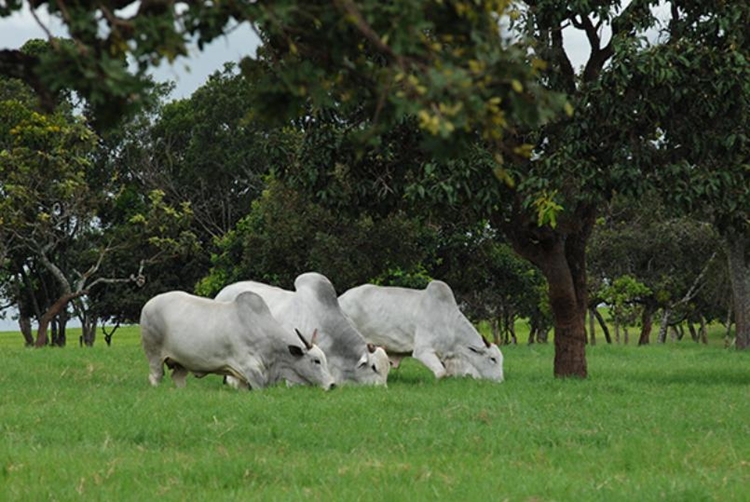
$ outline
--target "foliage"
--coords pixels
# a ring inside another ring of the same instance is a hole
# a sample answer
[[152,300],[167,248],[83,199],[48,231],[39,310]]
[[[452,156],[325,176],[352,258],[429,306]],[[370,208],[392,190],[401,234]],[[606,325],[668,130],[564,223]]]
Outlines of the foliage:
[[632,160],[649,172],[653,183],[660,188],[664,197],[682,211],[696,215],[711,223],[721,236],[727,252],[738,332],[737,348],[750,347],[750,263],[747,251],[750,247],[750,228],[748,224],[748,145],[747,136],[750,99],[750,63],[748,59],[750,43],[740,24],[750,13],[745,2],[686,2],[673,9],[665,43],[613,65],[613,75],[626,74],[628,78],[605,82],[609,86],[615,86],[627,106],[617,110],[618,120],[642,131],[648,141],[641,141]]
[[108,270],[125,277],[137,274],[130,283],[113,285],[108,288],[91,292],[92,312],[104,320],[110,319],[114,322],[130,323],[139,321],[141,307],[151,297],[166,290],[186,289],[185,284],[192,284],[204,271],[201,258],[201,244],[192,230],[193,214],[188,203],[175,207],[165,201],[163,192],[153,191],[147,194],[136,193],[126,188],[111,202],[120,208],[119,220],[109,220],[108,237],[117,244],[107,256],[104,265]]
[[[281,0],[270,2],[233,2],[210,4],[122,1],[110,7],[92,3],[35,2],[33,8],[45,7],[68,28],[71,44],[52,38],[50,51],[37,57],[7,50],[0,54],[0,67],[6,75],[23,76],[44,96],[60,89],[73,89],[86,98],[100,123],[110,124],[140,102],[148,85],[147,68],[186,54],[188,41],[195,37],[200,47],[227,32],[233,23],[248,22],[259,29],[267,47],[259,60],[274,65],[276,78],[261,87],[263,112],[271,116],[311,102],[318,108],[334,103],[352,106],[367,102],[361,112],[385,125],[392,118],[407,115],[418,117],[422,127],[429,135],[441,138],[485,129],[488,139],[498,139],[510,121],[508,115],[538,122],[546,117],[546,107],[536,106],[536,99],[546,100],[532,81],[535,66],[526,64],[523,48],[510,44],[502,32],[500,20],[509,5],[507,1],[453,2],[418,1],[388,6],[376,1],[304,2]],[[0,13],[3,18],[21,9],[26,2],[19,0],[5,4]],[[247,59],[244,70],[253,74],[258,62]],[[127,57],[136,64],[134,73],[127,67]]]
[[[64,111],[64,107],[52,114],[42,114],[33,109],[27,93],[21,92],[14,99],[0,100],[0,194],[0,234],[3,240],[4,269],[9,273],[2,275],[3,286],[23,315],[40,317],[62,296],[87,286],[97,267],[103,245],[97,222],[97,207],[103,195],[90,189],[91,157],[97,138],[85,124]],[[18,88],[17,83],[2,80],[3,88]]]
[[474,139],[475,135],[499,145],[505,130],[513,128],[515,123],[538,124],[549,118],[551,109],[562,104],[560,97],[544,93],[535,82],[536,71],[543,63],[534,59],[528,62],[523,46],[502,31],[501,19],[510,3],[503,1],[455,2],[422,1],[385,5],[379,2],[342,1],[332,9],[328,3],[312,2],[287,10],[275,5],[266,7],[267,21],[259,24],[264,44],[257,60],[245,59],[242,69],[257,80],[260,114],[285,118],[307,113],[310,105],[314,117],[318,111],[335,108],[348,115],[356,113],[365,124],[366,135],[372,137],[409,117],[414,117],[428,144],[445,152],[446,140]]
[[747,162],[749,145],[747,135],[750,104],[750,62],[747,57],[750,44],[743,30],[730,28],[739,20],[750,14],[745,3],[715,3],[703,4],[690,2],[681,7],[680,16],[672,20],[670,42],[649,50],[631,61],[629,85],[621,90],[632,109],[632,116],[639,117],[640,125],[659,139],[642,160],[657,167],[653,174],[665,197],[682,209],[703,215],[717,226],[722,234],[733,227],[744,228],[749,217]]
[[165,103],[171,88],[156,89],[151,101],[155,106],[143,110],[117,128],[108,130],[100,161],[101,169],[118,181],[119,191],[105,216],[106,220],[137,247],[117,255],[117,263],[137,263],[146,260],[146,287],[136,293],[128,290],[120,291],[121,301],[111,294],[101,308],[118,320],[137,320],[141,306],[149,296],[169,289],[192,290],[199,279],[205,276],[210,266],[209,258],[215,247],[215,240],[225,235],[249,209],[252,200],[258,196],[264,184],[262,177],[278,163],[283,163],[289,137],[260,131],[246,119],[246,83],[230,64],[221,72],[217,72],[188,99]]
[[139,145],[144,151],[144,162],[127,167],[147,188],[163,190],[168,199],[174,203],[189,202],[195,216],[196,232],[209,249],[212,238],[220,237],[235,225],[248,210],[252,201],[258,197],[265,186],[263,176],[288,162],[295,143],[294,134],[260,128],[257,122],[249,119],[251,86],[232,64],[226,64],[223,70],[215,72],[190,98],[176,101],[164,105],[151,129],[149,138]]
[[[692,218],[671,216],[667,208],[652,193],[636,200],[617,196],[595,228],[588,249],[590,272],[589,278],[593,298],[613,304],[636,303],[640,304],[653,303],[653,314],[657,308],[669,308],[688,293],[704,267],[711,262],[711,272],[705,275],[697,294],[681,311],[683,316],[694,311],[710,320],[725,318],[728,303],[726,291],[721,292],[727,281],[725,262],[721,260],[711,260],[712,255],[721,249],[719,237],[709,225]],[[613,288],[619,280],[636,287]]]
[[636,323],[639,313],[635,305],[640,299],[652,294],[651,290],[644,284],[640,282],[635,278],[629,275],[623,275],[614,279],[611,283],[606,285],[602,288],[601,295],[602,299],[606,302],[609,307],[609,311],[613,318],[616,324],[628,325],[632,325]]
[[277,285],[292,290],[294,279],[303,272],[314,270],[326,275],[341,293],[350,287],[372,280],[389,270],[414,271],[429,257],[428,251],[433,237],[429,229],[402,215],[393,215],[377,220],[367,215],[349,219],[338,216],[329,210],[312,202],[303,194],[294,191],[280,182],[271,180],[263,195],[253,203],[251,212],[241,220],[234,231],[228,233],[219,243],[220,253],[214,257],[212,273],[199,284],[198,290],[201,294],[212,295],[227,283],[250,279]]
[[520,318],[530,319],[532,323],[542,328],[551,324],[548,311],[547,294],[544,279],[538,270],[521,258],[483,221],[475,228],[451,227],[444,228],[438,252],[440,259],[435,272],[450,284],[466,315],[475,321],[485,320],[495,327],[494,338],[515,336],[514,329],[515,322]]
[[[388,388],[344,387],[324,394],[319,388],[278,386],[259,392],[237,392],[222,386],[220,378],[191,379],[185,389],[175,390],[170,381],[151,389],[136,327],[119,330],[112,346],[37,353],[6,345],[6,333],[0,339],[6,362],[0,378],[5,400],[0,410],[0,458],[5,467],[0,497],[9,501],[48,499],[149,499],[157,492],[163,500],[254,499],[373,500],[494,499],[612,500],[742,500],[746,494],[748,467],[736,460],[750,457],[750,444],[736,430],[750,411],[746,353],[728,353],[719,345],[672,344],[642,348],[600,345],[589,348],[591,370],[597,377],[587,382],[551,381],[545,377],[553,346],[504,346],[507,381],[499,385],[465,378],[436,382],[430,373],[410,359],[390,375]],[[486,466],[511,465],[513,478],[489,475]]]

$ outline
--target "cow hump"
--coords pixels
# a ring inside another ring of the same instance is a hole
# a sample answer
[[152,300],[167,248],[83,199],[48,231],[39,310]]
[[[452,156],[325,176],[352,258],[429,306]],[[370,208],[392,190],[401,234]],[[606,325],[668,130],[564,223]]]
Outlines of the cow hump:
[[298,276],[295,281],[295,290],[299,292],[307,290],[312,294],[315,299],[325,305],[338,307],[338,300],[335,289],[329,279],[323,275],[315,272],[310,272]]
[[243,309],[249,309],[256,314],[261,315],[266,315],[271,316],[269,308],[261,296],[251,291],[243,291],[236,297],[234,301],[237,306]]
[[426,289],[426,294],[430,297],[442,303],[448,303],[455,304],[455,299],[452,290],[445,282],[437,280],[432,280],[428,285]]

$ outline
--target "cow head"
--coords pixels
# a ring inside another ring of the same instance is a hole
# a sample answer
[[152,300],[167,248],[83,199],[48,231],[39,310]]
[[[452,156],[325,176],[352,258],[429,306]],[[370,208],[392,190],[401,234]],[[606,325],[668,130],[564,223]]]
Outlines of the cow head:
[[467,345],[462,355],[464,356],[464,368],[459,370],[463,375],[478,378],[488,379],[500,382],[504,381],[503,362],[503,356],[500,350],[496,344],[491,343],[482,336],[483,345],[479,346]]
[[367,349],[362,355],[356,367],[354,380],[359,383],[364,384],[378,385],[387,386],[387,379],[390,368],[390,361],[384,349],[368,343]]
[[329,371],[326,357],[323,351],[314,344],[317,332],[313,332],[312,341],[308,342],[299,331],[295,329],[296,334],[302,343],[302,346],[291,344],[287,346],[292,359],[290,365],[291,373],[284,376],[290,383],[318,385],[329,391],[334,385],[334,379]]

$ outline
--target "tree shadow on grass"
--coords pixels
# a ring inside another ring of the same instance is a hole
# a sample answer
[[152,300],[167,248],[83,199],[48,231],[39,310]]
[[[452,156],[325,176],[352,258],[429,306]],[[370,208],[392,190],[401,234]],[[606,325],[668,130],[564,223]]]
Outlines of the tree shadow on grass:
[[679,385],[683,384],[710,386],[750,386],[750,369],[742,367],[725,367],[723,368],[697,368],[693,370],[684,368],[671,369],[671,368],[635,371],[626,379],[630,381],[639,381],[645,383],[653,383],[665,385]]

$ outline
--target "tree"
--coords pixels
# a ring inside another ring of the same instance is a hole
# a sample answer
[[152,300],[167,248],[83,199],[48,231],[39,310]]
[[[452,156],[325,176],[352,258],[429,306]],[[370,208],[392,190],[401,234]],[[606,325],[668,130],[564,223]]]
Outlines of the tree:
[[[128,180],[101,163],[100,140],[80,116],[75,116],[71,103],[63,99],[54,112],[47,114],[37,111],[28,88],[21,81],[0,79],[3,98],[0,102],[0,193],[0,234],[3,238],[3,263],[2,286],[19,310],[21,329],[27,344],[45,345],[49,342],[48,327],[52,328],[51,342],[56,345],[66,345],[65,325],[71,311],[80,319],[83,329],[82,343],[93,344],[99,316],[105,313],[96,300],[106,295],[104,285],[128,284],[131,288],[143,285],[143,265],[154,263],[159,255],[164,255],[166,246],[188,240],[185,234],[174,240],[170,233],[184,231],[176,221],[181,213],[164,205],[158,195],[151,198],[122,184]],[[35,342],[31,336],[31,317],[36,317],[40,324]]]
[[214,72],[205,83],[188,98],[166,104],[160,111],[158,118],[150,129],[148,142],[142,145],[149,161],[128,166],[147,188],[163,190],[170,201],[190,203],[196,225],[195,231],[205,243],[210,244],[211,239],[220,237],[233,228],[239,219],[246,214],[252,201],[259,197],[265,186],[264,178],[276,164],[284,162],[289,157],[284,141],[291,138],[260,127],[258,123],[250,118],[250,85],[233,64],[226,64],[222,72]]
[[[639,307],[641,330],[638,344],[649,344],[653,317],[660,308],[668,318],[684,319],[692,312],[709,319],[715,318],[718,311],[726,312],[726,303],[720,294],[716,302],[716,286],[707,289],[708,282],[719,283],[726,280],[726,273],[715,258],[719,237],[710,225],[691,217],[674,215],[663,203],[655,191],[649,191],[636,200],[616,196],[602,213],[593,232],[588,251],[590,287],[594,288],[594,296],[614,307],[615,316],[624,307],[631,313],[632,308]],[[700,304],[702,311],[696,310]]]
[[[136,256],[153,266],[148,267],[149,284],[136,295],[141,305],[147,298],[142,296],[169,289],[193,290],[197,282],[209,272],[211,254],[216,251],[216,242],[229,232],[248,211],[265,186],[264,178],[274,165],[287,159],[287,137],[258,129],[255,122],[248,120],[248,84],[229,63],[222,72],[217,72],[189,98],[166,102],[172,86],[155,87],[140,111],[106,132],[98,160],[99,169],[118,182],[117,195],[103,218],[112,226],[128,226],[131,219],[137,215],[163,222],[168,208],[172,208],[175,216],[174,226],[161,233],[187,245],[180,252],[172,249],[160,255],[156,246],[143,246],[129,255],[117,254],[121,261],[131,261]],[[137,318],[137,303],[128,295],[127,307],[118,312],[116,297],[107,302],[107,310],[120,320]],[[149,237],[134,235],[135,242],[142,242]],[[148,194],[157,194],[160,200],[149,200]],[[180,231],[191,237],[186,240],[179,237]],[[149,249],[146,256],[141,250]]]
[[664,197],[674,206],[697,215],[711,223],[724,240],[728,259],[737,328],[737,349],[750,347],[750,236],[750,178],[747,167],[750,148],[748,138],[750,102],[750,41],[741,23],[750,16],[750,7],[744,2],[687,2],[672,3],[668,41],[631,60],[629,84],[621,87],[620,92],[629,109],[631,124],[636,118],[639,127],[650,131],[655,141],[642,147],[639,157],[644,164],[659,167],[654,173],[654,180],[663,190]]
[[250,278],[292,290],[295,278],[302,272],[314,270],[327,275],[340,293],[358,284],[377,280],[397,271],[408,272],[417,270],[429,258],[430,241],[435,240],[434,231],[403,215],[392,215],[378,220],[367,214],[347,219],[311,201],[305,194],[293,190],[278,181],[272,180],[262,196],[253,203],[250,213],[240,221],[235,230],[228,233],[219,244],[220,252],[214,256],[212,272],[201,281],[197,291],[205,295],[213,295],[228,283]]
[[[102,258],[109,250],[107,243],[103,241],[96,220],[96,210],[102,194],[91,190],[89,185],[90,159],[97,137],[83,123],[65,111],[65,107],[50,115],[41,114],[30,108],[28,103],[18,100],[0,101],[0,138],[3,148],[0,158],[0,186],[3,196],[0,206],[0,221],[12,273],[6,278],[16,283],[15,290],[20,298],[22,289],[27,299],[34,297],[34,302],[22,302],[20,315],[28,315],[28,304],[34,304],[39,323],[36,346],[47,345],[47,328],[50,322],[65,310],[69,302],[78,299],[99,283],[115,280],[102,275],[100,268]],[[44,301],[36,295],[38,285],[47,285]],[[54,342],[65,345],[64,316],[60,335]]]

